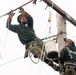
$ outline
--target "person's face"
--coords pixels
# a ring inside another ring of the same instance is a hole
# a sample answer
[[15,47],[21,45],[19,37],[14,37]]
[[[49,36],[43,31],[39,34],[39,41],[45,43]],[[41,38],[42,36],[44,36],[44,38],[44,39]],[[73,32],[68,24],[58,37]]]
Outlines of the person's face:
[[21,16],[20,20],[21,22],[22,23],[27,21],[26,17],[25,16]]
[[69,42],[65,42],[65,46],[70,46],[70,43]]

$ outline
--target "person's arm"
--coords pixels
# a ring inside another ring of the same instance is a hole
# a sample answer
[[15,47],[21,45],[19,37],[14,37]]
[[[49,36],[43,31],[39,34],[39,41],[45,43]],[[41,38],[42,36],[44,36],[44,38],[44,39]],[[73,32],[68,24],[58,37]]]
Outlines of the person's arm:
[[15,13],[14,14],[12,10],[11,10],[8,15],[9,15],[7,19],[6,26],[8,29],[14,32],[16,32],[16,27],[18,26],[14,25],[11,24],[12,18],[13,17]]
[[64,48],[60,51],[59,62],[59,63],[63,65],[65,60],[66,52],[66,48]]
[[32,27],[33,29],[33,20],[32,16],[28,13],[22,8],[19,8],[20,11],[18,12],[21,13],[26,17],[28,21],[28,25]]
[[28,25],[33,28],[33,20],[32,16],[29,15],[27,18],[28,22]]

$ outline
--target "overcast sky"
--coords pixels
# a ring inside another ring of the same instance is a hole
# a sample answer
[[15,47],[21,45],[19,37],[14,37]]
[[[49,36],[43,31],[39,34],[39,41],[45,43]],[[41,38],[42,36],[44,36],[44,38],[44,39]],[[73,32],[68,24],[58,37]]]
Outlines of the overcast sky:
[[[19,59],[19,58],[24,56],[25,48],[26,47],[22,45],[19,40],[17,34],[14,33],[8,30],[7,31],[6,25],[7,17],[9,16],[5,16],[1,18],[0,19],[0,75],[26,75],[24,74],[33,75],[47,75],[45,74],[49,75],[53,74],[58,75],[58,72],[55,71],[50,67],[43,62],[40,61],[38,64],[34,64],[30,59],[29,57],[25,59],[23,58]],[[48,35],[46,34],[47,30],[47,27],[49,24],[47,20],[49,15],[49,9],[48,7],[45,11],[45,9],[47,5],[42,1],[43,2],[39,2],[39,0],[38,0],[36,5],[34,5],[31,3],[23,7],[27,12],[31,14],[34,20],[34,28],[37,36],[41,38],[47,37]],[[2,15],[20,6],[30,0],[2,0],[0,3],[0,15]],[[74,0],[53,0],[53,2],[59,6],[75,19],[76,19],[76,1]],[[72,38],[75,42],[76,44],[76,27],[72,25],[72,24],[67,21],[67,28],[68,38]],[[56,24],[57,26],[56,19],[56,12],[50,8],[50,12],[52,13],[51,31],[51,35],[53,35],[57,34],[57,28]],[[18,24],[16,17],[20,14],[17,12],[20,10],[18,10],[16,11],[15,12],[15,16],[13,18],[12,23],[14,24]],[[37,61],[37,59],[34,59],[34,61]],[[18,60],[15,60],[16,59]]]

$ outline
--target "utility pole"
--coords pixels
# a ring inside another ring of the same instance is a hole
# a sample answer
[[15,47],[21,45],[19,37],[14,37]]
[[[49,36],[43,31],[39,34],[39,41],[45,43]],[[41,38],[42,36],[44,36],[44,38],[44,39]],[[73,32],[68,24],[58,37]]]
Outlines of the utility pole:
[[[61,16],[61,15],[57,13],[56,15],[57,21],[57,30],[58,28],[57,33],[58,33],[57,36],[58,49],[59,54],[61,50],[64,46],[64,37],[65,39],[67,35],[66,30],[66,22],[65,18]],[[59,75],[61,75],[60,73]]]
[[57,13],[56,15],[57,21],[57,37],[58,47],[59,53],[60,51],[64,46],[64,37],[65,39],[67,35],[66,28],[66,22],[65,18],[61,16],[61,15]]

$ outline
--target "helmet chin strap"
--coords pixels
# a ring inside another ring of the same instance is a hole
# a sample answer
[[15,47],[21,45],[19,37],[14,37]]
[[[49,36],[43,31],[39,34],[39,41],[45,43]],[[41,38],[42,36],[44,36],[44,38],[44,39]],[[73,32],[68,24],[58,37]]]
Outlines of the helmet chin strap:
[[27,20],[26,22],[22,22],[21,24],[28,24]]

